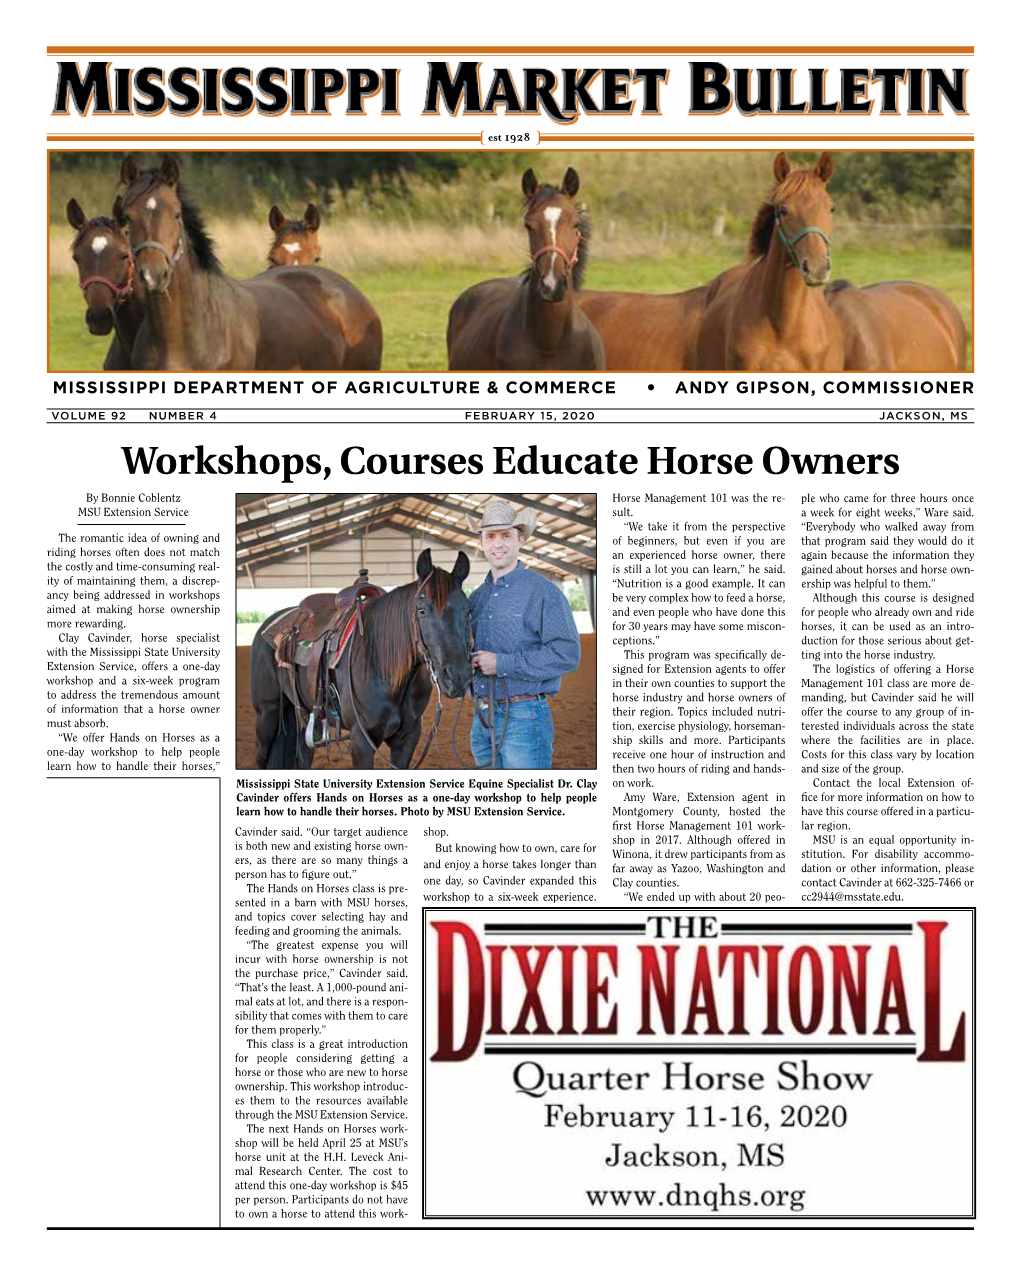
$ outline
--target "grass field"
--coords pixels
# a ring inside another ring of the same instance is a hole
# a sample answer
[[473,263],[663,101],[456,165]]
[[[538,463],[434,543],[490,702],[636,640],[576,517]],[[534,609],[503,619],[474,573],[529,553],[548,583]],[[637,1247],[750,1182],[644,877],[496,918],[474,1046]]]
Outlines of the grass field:
[[[465,227],[457,232],[442,226],[382,227],[358,224],[322,233],[323,263],[350,277],[375,304],[385,327],[383,370],[438,370],[446,368],[445,331],[448,310],[461,291],[480,280],[516,272],[525,262],[523,233],[515,227]],[[719,239],[671,236],[669,242],[610,234],[605,242],[596,240],[586,282],[587,288],[669,292],[696,286],[742,259],[743,242]],[[906,277],[939,288],[955,301],[971,333],[971,251],[949,247],[928,235],[916,237],[885,229],[880,234],[847,236],[849,243],[836,247],[835,274],[859,285]],[[50,321],[49,368],[56,370],[100,370],[110,341],[89,336],[84,320],[84,305],[68,250],[71,234],[66,224],[51,227]],[[269,232],[248,222],[242,227],[225,223],[211,226],[228,273],[243,279],[261,271]],[[880,251],[872,245],[879,238],[884,246]]]

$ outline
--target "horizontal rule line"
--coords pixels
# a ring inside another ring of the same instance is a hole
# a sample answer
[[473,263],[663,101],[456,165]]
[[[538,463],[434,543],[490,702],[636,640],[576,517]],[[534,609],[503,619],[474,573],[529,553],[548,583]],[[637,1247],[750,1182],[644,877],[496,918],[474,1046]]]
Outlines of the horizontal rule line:
[[916,1045],[861,1045],[857,1046],[817,1045],[713,1045],[709,1046],[623,1045],[561,1045],[539,1046],[513,1045],[485,1045],[484,1054],[525,1056],[562,1055],[566,1056],[597,1055],[628,1056],[633,1055],[747,1055],[751,1056],[776,1055],[891,1055],[912,1056],[916,1054]]
[[860,53],[888,55],[915,54],[974,55],[974,46],[720,46],[483,46],[462,48],[419,46],[165,46],[47,46],[48,56],[143,53],[158,54],[285,54],[306,53],[319,55],[375,53],[420,55],[439,54],[444,57],[488,53],[552,54],[619,53],[688,54],[702,52],[725,54],[785,53],[794,55]]
[[912,925],[908,923],[820,923],[813,925],[802,923],[765,923],[747,926],[723,923],[721,927],[723,933],[760,934],[812,934],[871,933],[875,934],[892,933],[899,934],[912,932]]
[[[700,404],[689,406],[676,403],[662,407],[646,404],[631,407],[613,402],[612,406],[596,406],[590,410],[605,412],[680,411],[719,412],[745,411],[755,413],[764,411],[801,412],[854,411],[859,409],[836,406],[832,407],[813,406],[809,407],[756,405],[744,407],[712,407]],[[187,411],[210,410],[238,412],[243,411],[328,411],[347,412],[392,411],[392,406],[372,407],[357,401],[352,407],[346,405],[317,407],[304,403],[292,408],[280,406],[278,402],[271,407],[260,407],[252,404],[236,407],[224,406],[214,400],[206,405],[188,407]],[[520,404],[504,406],[485,403],[484,408],[480,405],[469,405],[462,408],[440,407],[417,407],[410,409],[419,412],[447,412],[451,410],[480,411],[512,411],[563,410],[555,407],[550,409],[522,408]],[[75,411],[124,410],[143,412],[175,410],[141,405],[130,404],[116,408],[82,409],[52,406],[44,410],[55,413]],[[959,410],[973,412],[973,408],[926,407],[922,409],[904,409],[901,404],[894,407],[868,407],[869,411],[882,412],[904,410],[943,411]],[[86,371],[82,373],[64,373],[68,375],[95,375]],[[974,423],[971,416],[966,423]],[[259,423],[242,421],[233,423]]]
[[622,925],[590,925],[546,924],[523,925],[492,923],[484,926],[485,933],[532,933],[553,934],[557,933],[572,934],[645,934],[644,924]]
[[643,928],[639,930],[620,928],[593,929],[587,928],[570,929],[557,927],[550,929],[543,929],[539,927],[485,927],[485,934],[510,936],[534,934],[539,937],[553,937],[559,935],[570,937],[590,936],[595,937],[642,937],[645,932]]
[[[749,143],[744,149],[753,150],[758,148],[749,144],[758,141],[797,143],[826,143],[835,146],[847,141],[870,142],[874,145],[879,142],[898,141],[974,141],[974,135],[963,133],[934,134],[928,133],[870,134],[824,134],[820,133],[788,134],[756,133],[752,136],[744,133],[698,133],[658,134],[577,134],[578,141],[723,141],[727,142],[742,141]],[[551,140],[543,136],[542,141]],[[555,140],[561,140],[558,134]]]
[[[752,143],[760,142],[838,146],[846,142],[870,142],[873,146],[881,142],[974,142],[974,134],[955,133],[947,134],[912,133],[879,135],[869,134],[754,134],[679,133],[673,134],[588,134],[572,133],[542,136],[538,144],[568,142],[571,149],[584,142],[617,143],[616,149],[629,150],[632,143],[681,142],[745,142],[747,150],[762,149]],[[47,142],[104,142],[132,144],[135,149],[155,142],[185,144],[199,151],[205,142],[345,142],[458,142],[481,146],[479,132],[450,134],[396,133],[298,134],[294,133],[252,134],[240,132],[232,134],[47,134]],[[513,123],[514,117],[497,116],[489,125]],[[531,148],[511,147],[489,147],[523,152]]]
[[299,141],[321,142],[326,141],[364,141],[471,142],[476,146],[480,145],[480,133],[434,134],[417,133],[413,134],[382,133],[378,134],[296,134],[292,133],[254,134],[239,132],[235,134],[109,134],[48,134],[47,141],[97,141],[133,144],[133,149],[140,149],[139,143],[168,142],[191,144],[193,149],[203,149],[198,143],[213,141],[256,141],[260,142]]

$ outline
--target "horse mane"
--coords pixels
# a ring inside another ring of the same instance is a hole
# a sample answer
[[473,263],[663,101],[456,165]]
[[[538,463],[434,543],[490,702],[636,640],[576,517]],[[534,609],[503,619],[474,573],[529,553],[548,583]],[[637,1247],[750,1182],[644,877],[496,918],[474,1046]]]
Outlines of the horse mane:
[[123,230],[111,216],[98,216],[88,220],[75,237],[71,246],[72,255],[78,247],[86,233],[92,229],[101,228],[120,234]]
[[[580,290],[583,285],[584,276],[589,254],[592,231],[592,225],[589,211],[581,205],[576,205],[576,223],[580,237],[577,260],[572,270],[572,285],[575,290]],[[542,184],[531,197],[524,197],[522,206],[525,214],[539,207],[554,195],[562,193],[556,186],[549,184]],[[527,278],[533,268],[530,262],[522,273],[522,278]]]
[[765,257],[769,249],[775,222],[775,205],[784,199],[801,191],[815,176],[814,169],[800,169],[792,172],[780,183],[776,183],[759,208],[754,219],[749,237],[748,252],[751,258]]
[[[182,183],[176,188],[182,211],[182,221],[199,268],[210,273],[222,273],[222,267],[216,255],[214,242],[206,229],[201,212],[188,195]],[[141,171],[128,187],[123,197],[124,203],[127,204],[164,184],[159,167]]]
[[[413,673],[417,655],[415,644],[412,639],[414,618],[412,613],[420,582],[415,581],[396,588],[373,600],[365,610],[366,621],[371,614],[371,623],[366,622],[364,631],[366,650],[370,668],[396,692]],[[442,568],[434,568],[423,591],[433,603],[438,614],[442,614],[454,588],[452,576]]]

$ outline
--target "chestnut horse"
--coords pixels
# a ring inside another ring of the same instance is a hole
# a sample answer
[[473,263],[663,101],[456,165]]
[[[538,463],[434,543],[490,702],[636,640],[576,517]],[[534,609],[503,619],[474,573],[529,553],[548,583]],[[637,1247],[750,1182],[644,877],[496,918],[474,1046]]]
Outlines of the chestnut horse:
[[589,291],[578,294],[577,305],[594,325],[604,344],[607,369],[613,371],[673,371],[695,367],[698,334],[703,317],[710,284],[688,290],[669,294],[651,294],[610,291]]
[[883,282],[859,288],[844,280],[840,280],[826,288],[826,299],[842,327],[845,347],[844,366],[846,370],[909,372],[960,371],[966,367],[967,334],[963,319],[954,303],[945,294],[930,286],[908,281]]
[[591,322],[579,309],[576,292],[582,281],[590,233],[587,217],[575,202],[580,180],[574,169],[568,167],[561,186],[540,185],[531,168],[523,175],[524,223],[529,237],[530,265],[522,277],[491,280],[468,288],[451,307],[447,329],[448,362],[450,370],[598,370],[606,367],[603,343]]
[[268,261],[270,268],[291,265],[316,265],[322,260],[318,234],[321,219],[318,207],[309,203],[301,220],[288,220],[276,205],[271,208],[268,219],[270,227],[274,233],[274,240],[269,250]]
[[86,325],[93,336],[106,336],[115,332],[102,366],[107,370],[125,370],[131,367],[131,354],[143,315],[142,302],[133,286],[134,267],[128,237],[123,227],[110,217],[87,218],[77,201],[72,198],[67,205],[68,222],[76,232],[71,251],[79,273],[79,284],[86,303]]
[[132,353],[133,368],[160,370],[370,370],[381,366],[382,325],[371,303],[350,282],[332,271],[312,266],[269,271],[244,283],[230,278],[222,270],[198,210],[181,189],[178,163],[168,156],[160,168],[141,172],[129,157],[123,163],[121,177],[127,189],[115,202],[115,217],[128,227],[137,280],[144,297],[144,316]]
[[757,213],[750,236],[750,261],[720,276],[712,290],[697,342],[697,368],[705,370],[810,371],[841,370],[844,365],[843,329],[824,298],[824,286],[830,278],[834,207],[826,186],[833,172],[833,158],[825,152],[813,169],[792,170],[785,153],[774,160],[775,185]]

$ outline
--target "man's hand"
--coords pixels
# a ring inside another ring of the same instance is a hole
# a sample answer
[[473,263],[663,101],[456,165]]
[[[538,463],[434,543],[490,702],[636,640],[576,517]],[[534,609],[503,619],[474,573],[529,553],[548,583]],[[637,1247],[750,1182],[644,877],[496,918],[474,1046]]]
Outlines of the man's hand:
[[496,675],[497,669],[497,657],[496,653],[488,651],[474,651],[472,658],[472,666],[486,676],[492,676]]

